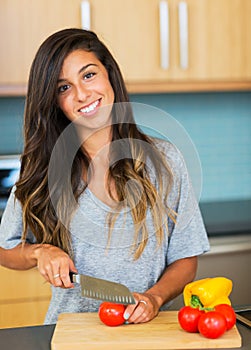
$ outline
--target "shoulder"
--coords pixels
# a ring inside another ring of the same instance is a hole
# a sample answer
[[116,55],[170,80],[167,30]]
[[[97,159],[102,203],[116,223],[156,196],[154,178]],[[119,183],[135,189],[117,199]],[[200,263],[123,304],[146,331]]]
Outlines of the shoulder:
[[152,143],[162,155],[164,158],[172,168],[183,168],[185,164],[184,161],[182,154],[176,146],[168,140],[154,137],[149,137]]

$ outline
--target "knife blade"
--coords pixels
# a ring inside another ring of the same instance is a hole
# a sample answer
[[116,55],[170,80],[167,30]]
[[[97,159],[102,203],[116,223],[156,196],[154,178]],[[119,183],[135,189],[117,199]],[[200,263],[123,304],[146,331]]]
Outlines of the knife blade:
[[107,301],[127,305],[136,303],[134,297],[130,291],[125,285],[103,279],[92,277],[87,275],[70,273],[71,282],[76,283],[81,285],[81,290],[83,298],[84,297],[100,300]]

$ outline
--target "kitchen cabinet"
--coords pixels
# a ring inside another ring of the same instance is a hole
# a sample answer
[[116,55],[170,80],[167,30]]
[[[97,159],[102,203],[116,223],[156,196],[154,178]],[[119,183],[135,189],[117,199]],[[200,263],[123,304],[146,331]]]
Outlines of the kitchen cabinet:
[[[115,1],[112,7],[113,14],[112,22],[105,12],[105,5],[99,18],[97,9],[93,21],[93,27],[111,46],[122,68],[128,85],[132,89],[147,90],[153,88],[174,89],[176,84],[177,89],[199,87],[203,84],[212,84],[216,90],[218,85],[229,84],[241,82],[246,83],[251,87],[251,25],[248,15],[251,11],[251,2],[247,0],[189,0],[185,1],[175,0],[170,1],[146,0]],[[90,2],[100,5],[100,0]],[[163,15],[163,23],[161,30],[160,23]],[[167,56],[161,59],[161,52]],[[168,26],[168,33],[164,33]],[[160,5],[162,14],[160,16]],[[161,41],[161,31],[163,36]]]
[[26,326],[40,325],[43,324],[44,320],[49,304],[51,296],[50,286],[42,277],[36,268],[25,271],[18,271],[7,269],[3,267],[0,267],[0,278],[1,282],[0,295],[0,328],[4,328]]
[[25,87],[27,82],[28,74],[33,58],[39,46],[46,37],[57,30],[67,27],[71,27],[80,26],[80,9],[79,7],[80,1],[54,0],[3,0],[0,4],[0,26],[2,34],[0,40],[1,54],[0,63],[1,67],[0,76],[0,84],[8,89],[8,86]]
[[[251,12],[251,0],[174,0],[170,1],[152,0],[89,0],[90,12],[90,28],[97,32],[114,54],[123,72],[129,92],[149,92],[225,90],[232,90],[251,89],[251,22],[248,17]],[[81,0],[41,0],[37,1],[27,0],[3,0],[0,6],[0,26],[3,34],[0,39],[2,54],[0,60],[1,67],[0,78],[0,94],[17,93],[25,92],[28,72],[32,59],[40,43],[51,33],[66,27],[81,27]]]

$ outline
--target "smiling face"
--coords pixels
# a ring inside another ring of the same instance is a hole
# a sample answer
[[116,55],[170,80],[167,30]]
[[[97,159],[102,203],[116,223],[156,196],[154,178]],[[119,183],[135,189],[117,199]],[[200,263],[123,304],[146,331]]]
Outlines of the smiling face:
[[114,92],[110,83],[107,71],[101,62],[97,58],[94,53],[78,49],[69,54],[64,61],[58,81],[58,105],[68,119],[83,128],[92,131],[102,128],[109,125],[111,111],[114,100]]

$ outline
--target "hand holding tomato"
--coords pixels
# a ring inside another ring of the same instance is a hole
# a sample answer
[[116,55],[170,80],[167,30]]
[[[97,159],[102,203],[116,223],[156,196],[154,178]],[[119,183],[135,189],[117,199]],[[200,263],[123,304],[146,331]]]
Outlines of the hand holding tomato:
[[124,317],[123,317],[125,309],[125,305],[108,302],[104,302],[100,305],[99,309],[98,314],[101,321],[108,326],[117,326],[122,325],[125,321]]

